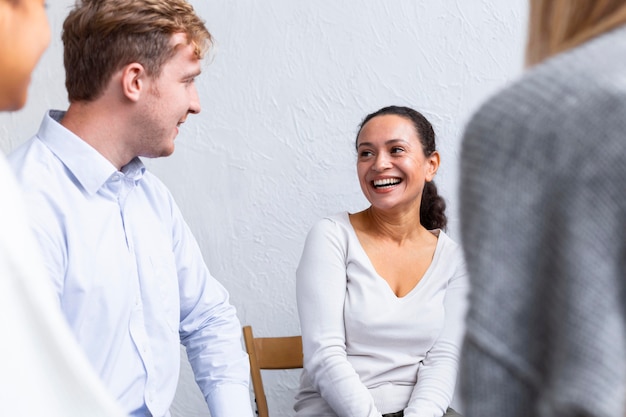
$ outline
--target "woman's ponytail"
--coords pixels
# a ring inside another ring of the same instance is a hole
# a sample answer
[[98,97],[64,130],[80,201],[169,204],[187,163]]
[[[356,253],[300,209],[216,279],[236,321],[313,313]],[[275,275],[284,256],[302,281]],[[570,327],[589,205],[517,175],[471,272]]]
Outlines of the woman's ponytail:
[[420,209],[420,222],[427,230],[440,229],[445,230],[447,225],[447,217],[445,214],[446,204],[444,199],[438,193],[437,187],[433,181],[426,182],[423,190]]

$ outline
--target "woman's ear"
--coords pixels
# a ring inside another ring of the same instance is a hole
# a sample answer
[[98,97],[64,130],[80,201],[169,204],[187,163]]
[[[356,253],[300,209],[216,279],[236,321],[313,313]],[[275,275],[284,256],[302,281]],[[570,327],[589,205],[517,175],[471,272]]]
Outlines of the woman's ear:
[[122,70],[121,78],[122,88],[122,92],[125,97],[132,101],[138,101],[144,89],[147,87],[145,82],[146,74],[145,68],[140,63],[132,63],[125,66]]
[[427,158],[426,164],[427,168],[426,177],[426,181],[429,182],[433,180],[437,172],[440,162],[440,155],[438,151],[433,151]]

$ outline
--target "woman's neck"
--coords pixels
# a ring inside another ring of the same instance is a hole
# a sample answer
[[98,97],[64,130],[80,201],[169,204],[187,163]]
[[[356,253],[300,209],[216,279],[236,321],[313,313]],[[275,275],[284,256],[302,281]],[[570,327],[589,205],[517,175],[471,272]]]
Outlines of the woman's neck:
[[386,239],[397,242],[399,245],[408,240],[414,241],[428,238],[430,234],[420,223],[419,212],[413,211],[398,213],[393,213],[382,211],[371,206],[365,210],[351,215],[351,222],[354,228],[360,232],[379,238]]

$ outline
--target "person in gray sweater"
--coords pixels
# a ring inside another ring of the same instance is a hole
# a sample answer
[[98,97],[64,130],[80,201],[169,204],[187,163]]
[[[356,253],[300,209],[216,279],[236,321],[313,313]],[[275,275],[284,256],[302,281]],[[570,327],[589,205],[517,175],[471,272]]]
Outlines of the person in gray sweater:
[[460,198],[461,214],[461,238],[467,263],[471,287],[466,333],[461,356],[460,380],[463,413],[466,417],[489,416],[625,416],[626,392],[626,25],[626,0],[531,0],[527,68],[521,78],[487,101],[468,123],[462,144]]

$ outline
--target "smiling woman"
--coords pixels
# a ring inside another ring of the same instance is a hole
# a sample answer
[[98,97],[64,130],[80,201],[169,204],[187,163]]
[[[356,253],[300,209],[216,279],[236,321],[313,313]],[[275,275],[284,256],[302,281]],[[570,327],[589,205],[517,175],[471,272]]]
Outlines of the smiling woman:
[[303,339],[304,369],[295,407],[298,416],[336,415],[383,416],[412,416],[419,412],[431,416],[456,415],[450,408],[457,374],[457,363],[466,302],[467,280],[460,248],[441,230],[446,227],[445,205],[432,183],[440,162],[432,126],[419,112],[409,108],[391,106],[371,114],[363,120],[357,138],[357,171],[362,190],[371,205],[358,213],[341,213],[322,219],[309,232],[297,272],[297,298]]
[[[402,178],[387,178],[389,174],[380,166],[371,166],[380,163],[384,164],[393,161],[397,165],[408,165],[404,171],[406,175],[415,174],[419,176],[414,180],[415,190],[422,199],[417,199],[418,195],[409,195],[407,203],[419,206],[419,222],[428,229],[445,228],[447,224],[447,218],[445,214],[445,201],[438,194],[437,189],[433,181],[440,164],[440,155],[436,149],[434,129],[430,123],[421,113],[406,107],[389,106],[369,115],[362,122],[357,138],[356,146],[358,154],[357,168],[362,191],[371,203],[367,178],[378,177],[374,185],[376,189],[388,190],[390,185],[396,185],[402,182]],[[381,147],[382,138],[387,138]],[[374,148],[378,142],[378,153]],[[412,208],[407,207],[409,214]]]

